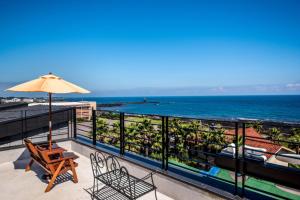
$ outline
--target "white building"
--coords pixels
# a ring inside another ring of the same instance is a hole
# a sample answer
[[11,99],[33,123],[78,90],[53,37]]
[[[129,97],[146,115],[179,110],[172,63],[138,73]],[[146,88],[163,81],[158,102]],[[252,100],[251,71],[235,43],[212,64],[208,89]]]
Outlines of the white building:
[[[53,102],[52,105],[55,106],[61,106],[72,107],[76,107],[76,110],[77,118],[87,119],[90,120],[92,116],[92,110],[95,109],[96,109],[96,102],[80,101],[82,102]],[[45,105],[49,105],[49,103],[31,103],[27,106]]]
[[2,99],[1,101],[4,103],[10,103],[21,102],[21,99],[17,98],[14,98],[10,99]]
[[26,98],[22,99],[22,102],[29,103],[33,103],[34,101],[34,99],[30,98]]

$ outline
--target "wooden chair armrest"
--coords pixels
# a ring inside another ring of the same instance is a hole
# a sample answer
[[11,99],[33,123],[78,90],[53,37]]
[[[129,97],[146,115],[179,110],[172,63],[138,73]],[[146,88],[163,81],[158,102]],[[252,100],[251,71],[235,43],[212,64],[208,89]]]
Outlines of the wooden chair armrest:
[[[47,146],[45,145],[49,146],[49,142],[39,142],[35,143],[35,145],[39,145],[39,146],[43,145]],[[56,141],[52,141],[52,144],[56,144]]]
[[59,163],[64,160],[68,160],[72,159],[73,161],[78,158],[78,156],[74,154],[72,155],[68,155],[63,157],[57,158],[59,159],[54,159],[46,162],[49,164],[58,163]]
[[74,160],[74,158],[72,157],[62,157],[64,158],[55,159],[48,161],[47,160],[47,164],[50,164],[59,163],[64,160],[69,160],[70,159]]
[[[37,142],[39,143],[35,143],[34,146],[42,150],[46,150],[49,149],[49,143],[47,142]],[[55,141],[54,142],[53,140],[52,145],[53,150],[55,148],[59,148]]]
[[49,151],[49,149],[44,149],[38,148],[38,151],[42,152],[43,153],[44,153],[49,156],[49,155],[58,154],[62,153],[66,151],[66,149],[60,147],[58,148],[53,148],[52,151]]

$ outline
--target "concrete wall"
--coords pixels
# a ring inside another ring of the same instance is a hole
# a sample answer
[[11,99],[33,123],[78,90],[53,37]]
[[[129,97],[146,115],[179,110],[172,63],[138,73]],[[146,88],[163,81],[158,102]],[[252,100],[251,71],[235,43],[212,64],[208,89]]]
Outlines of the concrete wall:
[[[163,174],[157,173],[154,176],[154,182],[157,187],[159,192],[164,194],[174,199],[183,200],[193,200],[217,199],[223,199],[218,196],[211,193],[192,186],[176,180]],[[140,166],[124,160],[119,158],[120,165],[124,166],[128,169],[129,173],[137,177],[141,178],[147,175],[151,171]],[[84,156],[89,157],[90,153],[95,152],[95,149],[80,144],[72,141],[71,144],[71,149],[74,151],[79,153]]]

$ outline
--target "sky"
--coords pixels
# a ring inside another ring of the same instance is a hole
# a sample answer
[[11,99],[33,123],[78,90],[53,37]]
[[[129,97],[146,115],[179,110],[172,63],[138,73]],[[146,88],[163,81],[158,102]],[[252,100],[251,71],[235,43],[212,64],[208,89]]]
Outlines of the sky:
[[300,1],[294,0],[248,0],[209,0],[205,1],[197,0],[168,1],[160,0],[123,0],[119,1],[109,0],[98,1],[44,0],[10,1],[0,0],[0,96],[18,95],[14,93],[2,92],[5,88],[51,72],[92,91],[91,96],[125,96],[228,95],[287,94],[300,94]]

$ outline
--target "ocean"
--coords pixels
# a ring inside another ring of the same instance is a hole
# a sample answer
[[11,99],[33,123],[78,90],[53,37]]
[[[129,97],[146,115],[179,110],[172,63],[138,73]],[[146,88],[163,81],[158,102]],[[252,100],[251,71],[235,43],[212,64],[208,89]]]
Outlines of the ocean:
[[213,119],[236,119],[241,118],[277,121],[294,122],[300,122],[300,95],[280,95],[276,96],[198,96],[194,97],[190,96],[184,97],[146,97],[148,103],[140,104],[125,104],[129,102],[144,102],[144,97],[98,97],[76,98],[65,98],[66,101],[95,101],[98,103],[114,103],[119,102],[126,103],[122,106],[114,107],[102,107],[101,110],[112,110],[130,113],[147,114],[152,114],[173,116],[194,117]]

